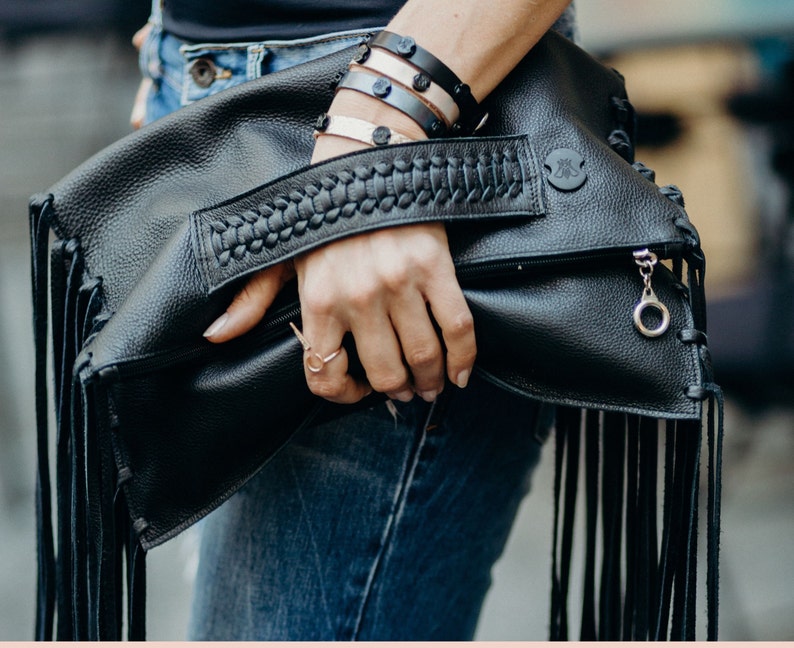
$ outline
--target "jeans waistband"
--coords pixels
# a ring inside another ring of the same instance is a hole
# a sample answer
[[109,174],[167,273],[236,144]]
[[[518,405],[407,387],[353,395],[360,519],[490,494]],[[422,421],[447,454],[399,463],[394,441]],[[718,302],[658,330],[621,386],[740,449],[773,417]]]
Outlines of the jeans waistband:
[[360,43],[370,34],[382,28],[337,32],[293,40],[273,40],[254,42],[224,43],[189,43],[155,27],[141,52],[141,68],[143,73],[151,78],[167,92],[176,93],[179,97],[179,104],[183,106],[241,83],[312,60]]

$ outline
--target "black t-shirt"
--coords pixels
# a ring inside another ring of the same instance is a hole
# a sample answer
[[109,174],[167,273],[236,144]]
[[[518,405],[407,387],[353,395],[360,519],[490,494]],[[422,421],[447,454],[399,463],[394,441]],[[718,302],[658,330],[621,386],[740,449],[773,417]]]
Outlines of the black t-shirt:
[[163,25],[166,30],[183,39],[195,42],[238,42],[302,38],[330,32],[379,26],[385,26],[406,0],[165,0],[163,7]]

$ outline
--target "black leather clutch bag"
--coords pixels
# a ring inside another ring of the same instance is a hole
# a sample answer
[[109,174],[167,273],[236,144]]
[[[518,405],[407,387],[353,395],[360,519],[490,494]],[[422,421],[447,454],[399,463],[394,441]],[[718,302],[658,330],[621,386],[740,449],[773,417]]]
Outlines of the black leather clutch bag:
[[[314,119],[332,100],[330,81],[353,56],[347,51],[268,76],[180,110],[104,150],[30,203],[38,370],[40,575],[38,637],[49,638],[57,599],[59,638],[118,638],[122,615],[118,601],[125,547],[131,636],[142,636],[143,553],[179,533],[229,497],[322,408],[304,384],[301,349],[286,323],[300,318],[295,288],[288,285],[264,322],[241,339],[217,347],[204,341],[202,331],[223,311],[242,279],[256,271],[342,236],[410,222],[445,220],[459,278],[474,315],[479,349],[476,371],[503,388],[564,407],[558,450],[568,447],[581,426],[570,407],[607,412],[587,427],[651,433],[646,418],[671,420],[669,472],[685,514],[649,561],[661,575],[644,605],[662,611],[676,582],[673,636],[691,637],[693,565],[680,558],[694,549],[691,493],[696,490],[702,404],[714,394],[706,346],[700,245],[676,187],[657,187],[651,171],[632,161],[633,112],[620,77],[562,38],[550,32],[486,101],[490,118],[478,137],[436,140],[375,148],[309,167]],[[50,266],[57,432],[57,553],[52,539],[47,450],[47,278]],[[553,633],[563,636],[567,579],[557,575]],[[666,634],[667,620],[636,625],[629,635]],[[599,635],[610,635],[604,620]]]

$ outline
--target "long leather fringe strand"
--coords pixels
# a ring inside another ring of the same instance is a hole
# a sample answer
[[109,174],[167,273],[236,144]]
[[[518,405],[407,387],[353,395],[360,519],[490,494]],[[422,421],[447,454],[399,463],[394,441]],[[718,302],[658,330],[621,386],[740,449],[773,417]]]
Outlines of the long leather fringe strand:
[[[584,446],[585,523],[583,600],[580,633],[580,640],[695,640],[697,589],[697,562],[700,468],[704,437],[700,421],[668,421],[664,423],[665,445],[661,535],[658,524],[657,505],[660,421],[639,416],[559,408],[556,429],[556,461],[550,634],[551,640],[568,640],[569,607],[566,599],[568,594],[583,430],[585,435]],[[717,387],[709,384],[706,445],[708,449],[707,571],[706,584],[708,608],[707,639],[717,640],[718,575],[723,428],[722,397]],[[596,557],[601,556],[600,587],[596,597]],[[597,529],[600,521],[600,545]]]
[[[34,334],[36,349],[36,399],[38,472],[36,489],[38,576],[35,639],[82,640],[121,640],[125,579],[128,596],[126,608],[127,639],[145,639],[145,554],[131,525],[121,493],[113,455],[109,394],[100,387],[80,380],[79,352],[104,322],[101,282],[86,275],[80,244],[77,240],[55,241],[50,252],[48,215],[52,208],[50,200],[31,206],[32,276],[34,303]],[[53,530],[49,451],[47,370],[48,278],[50,282],[53,323],[53,359],[56,366],[54,391],[56,415],[56,524]]]

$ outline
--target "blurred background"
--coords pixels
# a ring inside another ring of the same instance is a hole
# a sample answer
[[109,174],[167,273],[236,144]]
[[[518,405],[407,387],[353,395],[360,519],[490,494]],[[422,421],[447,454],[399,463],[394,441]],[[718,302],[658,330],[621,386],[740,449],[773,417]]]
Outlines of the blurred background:
[[[794,562],[790,550],[794,533],[794,231],[794,4],[791,0],[577,0],[583,45],[623,73],[640,118],[638,158],[656,170],[658,184],[677,183],[685,194],[689,215],[700,230],[709,262],[710,338],[719,381],[728,397],[723,511],[721,640],[794,640]],[[3,0],[0,4],[0,390],[0,641],[32,638],[35,582],[33,365],[26,205],[29,195],[48,187],[81,161],[129,131],[128,118],[139,76],[130,37],[146,20],[149,0]],[[548,450],[504,555],[498,565],[477,635],[480,640],[544,640],[548,613],[552,454]],[[162,640],[182,639],[196,549],[196,532],[190,531],[149,554],[149,638]]]

